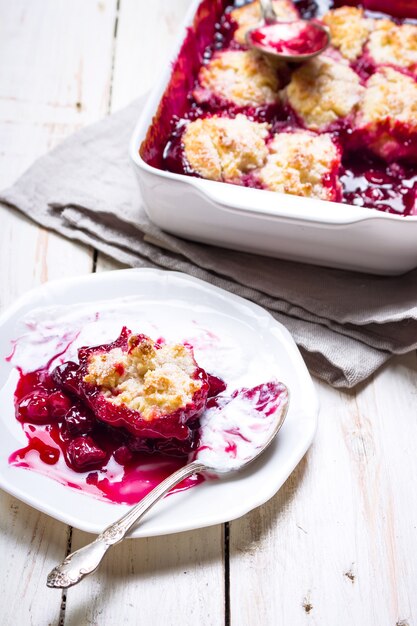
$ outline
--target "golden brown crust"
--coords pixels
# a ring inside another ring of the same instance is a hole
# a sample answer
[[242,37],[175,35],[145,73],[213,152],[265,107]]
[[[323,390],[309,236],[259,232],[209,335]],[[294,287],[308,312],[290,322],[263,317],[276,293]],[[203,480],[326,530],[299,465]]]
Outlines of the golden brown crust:
[[357,106],[364,88],[360,84],[359,76],[352,70],[346,62],[336,61],[329,57],[322,55],[311,60],[295,71],[284,93],[289,103],[308,128],[315,130],[324,130],[332,123],[350,114]]
[[377,20],[375,30],[371,33],[367,49],[374,62],[378,64],[391,64],[406,68],[411,68],[417,65],[417,26],[409,24],[398,25],[388,19],[384,20]]
[[279,99],[278,91],[280,87],[277,66],[265,56],[252,50],[248,51],[238,50],[228,50],[215,54],[208,64],[203,66],[199,73],[200,90],[196,90],[195,95],[197,100],[204,99],[204,89],[209,95],[213,94],[239,106],[255,106],[273,103]]
[[417,82],[410,77],[390,67],[383,67],[368,79],[365,91],[359,107],[357,118],[357,126],[374,126],[382,122],[403,122],[417,129]]
[[183,142],[186,159],[193,170],[204,178],[212,180],[231,182],[238,182],[243,174],[247,173],[263,165],[268,152],[265,142],[268,132],[268,124],[251,122],[246,116],[239,114],[233,119],[214,116],[214,117],[196,120],[189,124],[183,136]]
[[292,133],[282,133],[275,135],[269,146],[269,154],[266,165],[260,170],[259,175],[260,180],[267,189],[278,192],[327,200],[336,200],[338,188],[326,185],[325,180],[326,175],[330,175],[340,164],[340,155],[339,151],[328,134],[316,135],[308,131],[300,131]]
[[329,28],[332,46],[338,49],[342,55],[350,61],[357,59],[361,55],[364,46],[374,25],[374,20],[365,18],[363,9],[354,7],[344,6],[328,12],[322,18],[323,23]]
[[[154,341],[148,338],[141,341],[127,352],[119,348],[113,348],[109,352],[92,354],[89,358],[87,369],[88,373],[84,378],[84,382],[101,388],[102,392],[112,404],[140,412],[144,420],[151,420],[161,413],[171,413],[191,402],[195,392],[201,388],[201,381],[192,377],[197,367],[191,351],[181,344],[167,344],[156,350]],[[129,341],[130,345],[136,337],[132,336]]]

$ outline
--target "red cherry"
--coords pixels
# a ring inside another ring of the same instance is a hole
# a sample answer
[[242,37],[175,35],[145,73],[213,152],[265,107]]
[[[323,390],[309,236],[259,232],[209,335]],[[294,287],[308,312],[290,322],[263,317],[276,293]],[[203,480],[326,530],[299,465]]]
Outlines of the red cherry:
[[78,404],[70,407],[66,413],[64,419],[66,425],[69,432],[72,436],[87,434],[91,432],[94,426],[95,419],[90,410],[80,404]]
[[216,396],[221,393],[226,389],[226,383],[220,378],[216,376],[208,374],[208,382],[209,386],[208,397]]
[[130,449],[126,446],[121,446],[115,450],[113,454],[114,458],[118,464],[122,465],[126,465],[132,461],[134,457],[133,458],[133,454]]
[[93,467],[98,468],[102,466],[105,461],[107,456],[106,452],[97,446],[91,437],[87,436],[86,437],[80,436],[72,440],[67,447],[67,454],[70,463],[74,470],[83,471]]
[[68,361],[56,367],[52,372],[52,378],[57,386],[62,389],[79,396],[80,391],[80,387],[79,366],[74,362]]
[[37,392],[25,396],[17,405],[18,417],[23,421],[41,424],[45,424],[49,422],[49,413],[48,396],[43,393],[35,393]]
[[71,407],[72,403],[70,399],[66,395],[59,391],[57,391],[50,394],[48,398],[48,405],[51,418],[58,420],[62,420],[64,416]]

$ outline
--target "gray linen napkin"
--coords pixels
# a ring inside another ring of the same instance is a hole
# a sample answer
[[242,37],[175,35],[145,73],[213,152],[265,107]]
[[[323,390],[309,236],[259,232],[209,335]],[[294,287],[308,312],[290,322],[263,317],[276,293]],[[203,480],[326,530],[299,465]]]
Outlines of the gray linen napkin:
[[86,243],[124,263],[136,267],[158,267],[185,272],[249,299],[268,309],[272,315],[289,329],[300,348],[311,372],[336,387],[352,387],[368,377],[394,354],[404,353],[417,347],[417,270],[395,278],[368,275],[301,264],[190,242],[163,232],[149,221],[142,207],[139,190],[129,160],[127,146],[142,105],[142,100],[133,103],[125,109],[75,134],[37,162],[10,188],[0,193],[0,201],[20,210],[40,224],[73,239]]

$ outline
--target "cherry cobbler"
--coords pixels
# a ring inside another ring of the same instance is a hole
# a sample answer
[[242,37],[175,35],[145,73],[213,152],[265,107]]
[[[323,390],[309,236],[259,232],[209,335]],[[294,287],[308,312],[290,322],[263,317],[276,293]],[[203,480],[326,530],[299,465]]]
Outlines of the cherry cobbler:
[[279,19],[288,22],[301,18],[316,20],[328,30],[332,42],[324,53],[303,63],[287,64],[250,47],[249,31],[259,26],[261,14],[258,0],[244,3],[233,0],[203,0],[173,68],[171,79],[140,151],[143,159],[155,167],[177,173],[277,192],[363,206],[401,215],[417,215],[417,21],[417,13],[408,0],[366,0],[362,3],[331,0],[274,0],[274,8]]
[[[159,343],[142,334],[136,335],[124,327],[119,337],[112,343],[94,347],[85,347],[78,350],[78,363],[69,360],[51,370],[47,368],[21,375],[15,393],[16,418],[23,423],[50,425],[55,427],[53,435],[63,452],[67,463],[72,469],[80,472],[103,467],[112,455],[120,465],[131,462],[136,452],[158,452],[183,456],[189,454],[198,442],[198,420],[206,405],[208,397],[217,394],[225,388],[218,379],[211,377],[196,363],[191,346],[180,344]],[[44,451],[46,462],[48,453]]]
[[[179,440],[189,440],[190,430],[187,424],[199,417],[206,403],[209,386],[206,372],[197,365],[191,349],[183,344],[158,344],[145,335],[133,335],[128,329],[124,328],[119,338],[113,343],[95,348],[84,348],[78,351],[79,363],[78,373],[82,394],[98,419],[112,426],[123,427],[135,436],[143,438],[175,438]],[[65,388],[65,374],[61,381]]]
[[[144,334],[134,334],[124,326],[119,337],[110,343],[76,349],[73,343],[81,331],[69,331],[63,345],[58,342],[55,348],[61,347],[43,367],[30,371],[23,370],[20,365],[14,370],[18,377],[14,395],[15,415],[27,439],[27,445],[9,455],[9,463],[14,466],[35,471],[57,480],[62,484],[108,501],[131,504],[138,501],[165,478],[192,459],[219,457],[222,466],[232,466],[246,459],[245,454],[258,449],[274,422],[274,415],[286,398],[286,387],[273,378],[251,387],[230,386],[219,377],[209,374],[197,364],[191,343],[170,343],[161,337],[155,340]],[[198,349],[211,350],[210,345],[217,345],[218,337],[210,331]],[[184,490],[205,479],[196,475],[181,482],[175,489]],[[233,364],[223,354],[221,367],[235,377]],[[37,336],[49,342],[49,337],[41,333]],[[64,354],[70,354],[74,360],[64,360]],[[52,330],[52,345],[58,337]],[[47,323],[47,332],[51,333],[51,324]]]

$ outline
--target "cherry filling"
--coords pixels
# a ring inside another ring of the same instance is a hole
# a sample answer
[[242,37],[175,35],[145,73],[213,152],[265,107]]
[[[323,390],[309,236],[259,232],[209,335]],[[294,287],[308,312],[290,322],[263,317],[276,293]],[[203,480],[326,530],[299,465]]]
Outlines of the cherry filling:
[[208,398],[214,397],[226,390],[226,383],[220,378],[209,374],[208,377],[209,390],[208,393]]
[[344,160],[344,166],[341,181],[344,188],[343,201],[358,206],[376,208],[381,211],[403,215],[417,215],[417,170],[404,164],[393,163],[388,166],[385,165],[375,157],[365,156],[361,158],[350,156]]
[[[193,29],[189,31],[173,70],[172,78],[147,137],[141,147],[140,152],[145,161],[158,168],[186,175],[198,176],[187,163],[182,138],[186,125],[197,119],[218,115],[233,118],[242,113],[255,122],[267,122],[271,124],[270,138],[283,128],[287,132],[296,131],[303,127],[302,122],[283,104],[278,103],[255,107],[239,107],[210,93],[202,97],[197,78],[201,65],[207,63],[216,51],[246,49],[232,38],[237,25],[230,16],[232,9],[242,4],[234,1],[226,0],[214,4],[209,0],[202,0]],[[328,129],[343,152],[343,167],[339,173],[341,188],[341,202],[375,209],[403,216],[416,215],[415,184],[417,175],[415,131],[406,124],[396,124],[394,129],[389,128],[393,141],[389,142],[389,152],[385,161],[371,156],[372,145],[383,139],[384,128],[378,128],[375,136],[370,136],[368,129],[352,132],[352,119],[342,118]],[[318,18],[330,9],[345,5],[364,6],[366,16],[380,18],[393,16],[396,22],[401,24],[401,19],[417,17],[413,0],[365,0],[361,3],[350,0],[294,0],[293,3],[302,19]],[[363,82],[378,69],[370,58],[365,46],[362,54],[351,65]],[[257,177],[251,174],[244,174],[237,183],[247,187],[264,188]],[[302,35],[293,38],[293,42],[298,51],[304,40]],[[284,87],[290,76],[281,76]],[[323,180],[323,186],[329,185],[329,181]]]
[[417,6],[415,0],[364,0],[363,4],[366,9],[386,13],[386,14],[401,18],[417,18]]

